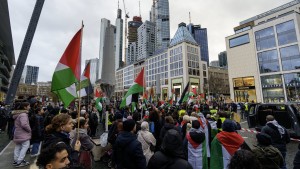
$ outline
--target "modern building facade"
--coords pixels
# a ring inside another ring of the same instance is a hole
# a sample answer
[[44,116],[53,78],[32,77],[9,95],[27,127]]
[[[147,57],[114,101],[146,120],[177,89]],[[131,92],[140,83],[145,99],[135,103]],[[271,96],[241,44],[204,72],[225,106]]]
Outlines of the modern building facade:
[[137,49],[138,35],[138,28],[143,24],[142,19],[141,17],[135,16],[133,17],[133,21],[129,21],[128,24],[128,45],[126,57],[126,64],[129,65],[134,63],[137,59],[138,53]]
[[207,63],[200,60],[200,49],[197,43],[188,31],[185,24],[181,22],[178,29],[173,38],[170,42],[170,46],[166,49],[161,51],[160,53],[156,53],[152,56],[139,61],[131,65],[125,67],[116,71],[116,73],[120,79],[123,72],[123,88],[118,88],[119,92],[122,92],[122,94],[127,91],[129,87],[133,84],[135,78],[142,68],[143,66],[145,69],[145,74],[146,90],[150,90],[153,88],[158,88],[161,90],[155,92],[156,94],[160,93],[161,100],[162,99],[170,98],[169,97],[173,88],[178,99],[179,98],[184,88],[189,81],[191,90],[193,88],[201,89],[199,91],[203,92],[204,81],[208,82],[207,81],[208,76],[207,69]]
[[37,84],[39,71],[39,67],[34,66],[26,65],[23,70],[23,72],[21,76],[20,83],[31,84]]
[[241,22],[240,25],[234,28],[235,34],[226,38],[226,46],[228,58],[229,77],[231,98],[236,101],[246,101],[269,102],[276,102],[299,101],[300,81],[300,54],[299,50],[300,34],[300,0],[295,0],[291,2],[278,7],[266,12],[253,17]]
[[123,47],[123,26],[122,11],[121,9],[118,9],[117,18],[115,23],[116,29],[115,43],[116,43],[115,60],[115,69],[117,69],[122,66]]
[[137,61],[147,58],[153,55],[155,51],[155,24],[149,21],[145,21],[138,29],[138,52]]
[[90,81],[93,86],[94,86],[98,78],[99,68],[99,59],[97,58],[93,58],[95,59],[90,59],[85,61],[85,66],[90,60]]
[[189,24],[187,27],[189,31],[192,35],[196,41],[199,46],[200,46],[201,54],[201,60],[207,62],[208,65],[209,63],[209,58],[208,43],[207,32],[207,28],[201,28],[201,25],[197,25]]
[[156,48],[157,50],[161,49],[165,49],[169,46],[170,38],[170,33],[169,8],[169,1],[167,0],[157,0],[155,5],[155,9],[154,18],[150,18],[154,20],[155,20],[156,30]]
[[223,100],[225,96],[229,96],[230,94],[229,82],[228,75],[228,70],[225,68],[218,67],[214,67],[210,66],[209,68],[208,66],[208,75],[209,93],[215,98],[219,99],[222,97]]
[[102,17],[101,21],[100,40],[99,61],[99,72],[98,77],[101,81],[102,83],[113,84],[115,83],[115,48],[116,50],[115,41],[115,37],[116,28],[115,26],[110,24],[110,21]]
[[15,65],[15,57],[11,29],[9,13],[8,7],[7,0],[2,0],[0,3],[0,18],[1,22],[0,27],[0,100],[3,100],[5,94],[7,93],[10,80],[12,74],[11,73],[13,69],[12,65]]
[[228,67],[227,64],[228,66],[227,59],[227,53],[228,52],[225,51],[221,52],[218,54],[219,64],[220,67],[227,68]]
[[219,60],[213,60],[215,61],[211,61],[209,65],[213,67],[220,67]]

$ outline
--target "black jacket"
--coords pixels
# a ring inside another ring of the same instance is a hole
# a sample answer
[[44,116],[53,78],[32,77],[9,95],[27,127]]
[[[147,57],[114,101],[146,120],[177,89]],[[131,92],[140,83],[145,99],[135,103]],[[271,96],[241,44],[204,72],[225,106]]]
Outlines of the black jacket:
[[160,137],[159,138],[162,143],[162,141],[165,135],[168,130],[173,129],[177,130],[179,133],[179,128],[177,128],[174,124],[166,123],[165,123],[163,127],[161,129],[160,133]]
[[298,146],[298,151],[295,156],[294,159],[293,163],[294,165],[294,169],[299,169],[300,167],[300,143]]
[[278,150],[282,152],[286,152],[287,151],[286,146],[286,144],[290,142],[290,136],[286,129],[284,127],[285,132],[286,133],[281,136],[281,135],[278,130],[276,126],[271,123],[269,123],[265,126],[263,127],[261,132],[270,135],[272,139],[272,145],[277,148],[278,148]]
[[54,133],[46,135],[45,138],[45,139],[42,145],[42,149],[47,147],[53,144],[57,144],[59,142],[63,142],[65,143],[67,147],[67,151],[69,155],[68,158],[70,162],[70,165],[69,165],[71,169],[80,168],[78,163],[79,157],[79,152],[74,150],[71,146],[70,143],[71,140],[70,139],[68,134],[58,132],[54,132]]
[[122,131],[118,136],[113,147],[113,157],[117,165],[117,169],[146,169],[146,159],[143,153],[142,146],[140,142],[138,141],[136,136],[130,132]]
[[174,130],[175,129],[171,129],[167,131],[166,135],[163,140],[163,142],[161,146],[161,150],[157,152],[153,155],[149,161],[148,165],[148,169],[192,169],[192,167],[185,158],[184,152],[183,149],[183,144],[181,136],[178,131]]

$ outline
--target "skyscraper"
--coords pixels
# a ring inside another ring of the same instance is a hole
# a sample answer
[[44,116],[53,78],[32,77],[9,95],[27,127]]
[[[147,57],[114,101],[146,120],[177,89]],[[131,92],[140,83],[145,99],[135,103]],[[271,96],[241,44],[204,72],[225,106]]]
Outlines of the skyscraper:
[[138,29],[138,55],[137,60],[140,60],[149,57],[153,55],[155,51],[155,24],[151,22],[147,21],[146,20]]
[[220,52],[218,56],[219,60],[219,63],[220,67],[225,67],[225,69],[228,65],[227,64],[227,52],[225,51],[221,52]]
[[122,16],[121,13],[122,12],[121,9],[118,9],[118,11],[117,18],[115,23],[116,29],[116,39],[115,44],[116,42],[115,60],[115,69],[118,69],[122,64],[122,59],[123,43],[123,19],[120,17]]
[[152,17],[149,19],[154,19],[155,20],[156,30],[156,50],[163,49],[167,48],[169,46],[170,38],[170,30],[169,11],[169,1],[167,0],[157,0],[155,6],[155,14],[154,12],[155,17],[153,18]]
[[204,61],[206,61],[208,65],[209,63],[209,59],[208,46],[207,29],[205,28],[201,28],[201,25],[197,25],[189,24],[187,27],[189,31],[192,35],[200,47],[201,55],[201,60]]
[[20,83],[31,84],[37,84],[38,79],[39,67],[26,65],[24,68],[20,81]]
[[92,85],[95,85],[96,80],[98,79],[99,67],[99,59],[97,58],[93,58],[95,59],[90,59],[85,61],[85,66],[90,60],[90,81]]
[[100,40],[99,59],[99,70],[98,79],[101,79],[102,82],[107,83],[114,84],[115,80],[115,37],[116,27],[110,24],[110,21],[102,17],[101,21]]
[[127,64],[131,64],[137,60],[137,44],[138,38],[137,29],[143,24],[142,19],[141,17],[135,16],[134,16],[132,21],[129,21],[128,24],[128,47],[127,51],[126,62]]

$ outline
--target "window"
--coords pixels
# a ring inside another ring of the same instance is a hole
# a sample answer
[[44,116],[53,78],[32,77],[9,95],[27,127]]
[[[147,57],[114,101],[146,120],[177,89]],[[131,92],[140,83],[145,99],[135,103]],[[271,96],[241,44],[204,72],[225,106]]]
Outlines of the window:
[[229,40],[229,44],[230,48],[231,48],[241,45],[246,44],[250,42],[249,37],[249,35],[247,34],[245,34],[243,35]]
[[300,89],[300,73],[291,73],[287,74],[284,74],[285,84],[287,96],[288,101],[297,101]]
[[206,64],[203,64],[203,70],[206,70]]
[[271,27],[255,32],[255,36],[256,42],[257,51],[259,51],[265,49],[271,48],[276,46],[274,30],[273,27]]
[[283,45],[295,42],[297,41],[297,36],[295,30],[295,28],[293,20],[290,21],[276,25],[277,36],[278,38],[278,43],[279,45]]
[[261,79],[262,88],[264,102],[284,102],[284,94],[282,80],[281,75],[271,75],[269,76],[262,76]]
[[300,69],[300,58],[299,49],[298,45],[294,45],[292,46],[291,46],[283,48],[280,49],[280,52],[282,64],[282,69],[285,70],[289,70]]
[[277,50],[271,50],[269,51],[258,53],[258,57],[260,72],[261,73],[275,72],[279,71],[279,65],[277,53]]

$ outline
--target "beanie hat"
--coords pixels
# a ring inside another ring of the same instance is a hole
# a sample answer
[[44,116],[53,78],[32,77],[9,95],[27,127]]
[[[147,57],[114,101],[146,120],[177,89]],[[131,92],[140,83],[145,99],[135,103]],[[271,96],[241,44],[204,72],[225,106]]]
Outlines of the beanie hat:
[[136,125],[134,120],[130,119],[128,119],[124,121],[123,124],[123,130],[129,132],[133,130],[135,126]]
[[200,127],[200,122],[197,120],[193,120],[192,123],[192,128],[197,129],[201,128]]
[[235,122],[231,120],[227,119],[223,122],[222,126],[222,130],[228,132],[235,132],[237,130],[237,126]]
[[262,133],[258,133],[256,136],[258,143],[262,145],[267,146],[271,145],[272,141],[270,136],[268,134]]
[[118,113],[116,113],[114,117],[115,117],[116,120],[121,119],[123,118],[122,114]]

